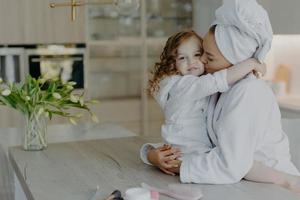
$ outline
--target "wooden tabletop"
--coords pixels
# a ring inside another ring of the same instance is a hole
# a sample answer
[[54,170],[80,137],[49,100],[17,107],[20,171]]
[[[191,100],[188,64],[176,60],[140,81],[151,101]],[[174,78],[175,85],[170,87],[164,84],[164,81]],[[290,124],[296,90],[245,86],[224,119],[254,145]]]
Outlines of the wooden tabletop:
[[[179,183],[179,177],[174,177],[164,174],[155,168],[150,166],[144,165],[139,158],[139,150],[142,144],[146,142],[158,142],[159,138],[146,138],[133,136],[133,137],[84,141],[52,144],[44,151],[28,152],[22,150],[21,147],[13,147],[9,148],[9,157],[15,172],[24,190],[28,200],[51,200],[55,199],[72,200],[89,200],[94,193],[97,185],[99,185],[100,191],[98,199],[102,200],[115,189],[119,189],[123,194],[126,189],[139,186],[143,182],[159,187],[164,187],[170,183]],[[295,200],[300,198],[296,195],[280,187],[270,184],[265,184],[243,181],[237,184],[225,185],[193,185],[194,188],[198,188],[202,190],[204,195],[203,200],[221,200],[225,199],[236,200],[284,200]],[[161,196],[160,200],[167,200],[172,199],[167,197]]]
[[[70,124],[61,124],[51,125],[47,126],[47,139],[49,143],[70,142],[87,140],[102,139],[125,137],[131,136],[135,136],[136,134],[116,124],[112,123],[101,123],[97,124],[93,123],[81,123],[75,126]],[[12,146],[17,146],[22,144],[22,135],[24,135],[24,129],[21,124],[19,128],[0,128],[0,200],[9,200],[20,199],[24,199],[23,194],[19,186],[18,182],[14,182],[14,176],[13,171],[9,163],[8,154],[8,148]]]

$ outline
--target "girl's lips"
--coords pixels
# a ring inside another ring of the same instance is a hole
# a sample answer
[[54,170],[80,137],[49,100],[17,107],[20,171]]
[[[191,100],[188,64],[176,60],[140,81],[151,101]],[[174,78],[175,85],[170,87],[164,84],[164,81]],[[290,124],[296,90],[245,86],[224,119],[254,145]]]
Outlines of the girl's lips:
[[191,71],[199,69],[196,67],[191,67],[193,68],[189,68],[188,71]]

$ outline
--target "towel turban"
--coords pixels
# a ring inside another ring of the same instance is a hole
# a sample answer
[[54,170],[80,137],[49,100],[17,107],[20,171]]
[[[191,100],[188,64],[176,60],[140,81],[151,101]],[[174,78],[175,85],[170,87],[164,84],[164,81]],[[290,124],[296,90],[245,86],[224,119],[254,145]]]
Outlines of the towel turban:
[[224,56],[231,64],[235,64],[252,57],[256,58],[262,63],[271,47],[273,33],[268,14],[265,9],[254,0],[223,0],[223,5],[216,10],[215,15],[216,19],[211,26],[215,26],[215,37],[218,48]]

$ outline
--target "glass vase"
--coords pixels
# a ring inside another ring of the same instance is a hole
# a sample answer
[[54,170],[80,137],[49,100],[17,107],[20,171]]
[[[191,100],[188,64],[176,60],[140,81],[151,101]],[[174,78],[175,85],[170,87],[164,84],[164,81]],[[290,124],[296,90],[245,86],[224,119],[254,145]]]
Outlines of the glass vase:
[[45,149],[47,146],[47,142],[46,133],[47,129],[46,118],[44,114],[44,112],[36,111],[38,112],[33,112],[29,115],[25,115],[25,132],[23,142],[23,146],[24,150],[29,151],[36,151]]

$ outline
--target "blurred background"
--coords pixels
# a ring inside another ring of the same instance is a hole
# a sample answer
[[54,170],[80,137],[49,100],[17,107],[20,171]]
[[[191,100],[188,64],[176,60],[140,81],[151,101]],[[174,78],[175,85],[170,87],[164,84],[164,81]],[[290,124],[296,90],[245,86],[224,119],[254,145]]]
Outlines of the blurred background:
[[[222,0],[123,0],[131,6],[116,6],[109,4],[103,5],[94,3],[102,0],[90,1],[92,5],[76,6],[75,22],[71,20],[71,6],[50,8],[49,3],[56,3],[71,2],[67,0],[0,0],[0,77],[9,82],[21,82],[27,74],[37,77],[42,76],[49,78],[59,77],[64,80],[71,80],[76,81],[78,90],[86,89],[87,98],[99,99],[101,104],[93,106],[93,110],[98,116],[101,122],[110,122],[119,124],[139,134],[159,134],[161,125],[164,120],[160,109],[153,99],[145,94],[148,73],[157,61],[168,36],[177,31],[188,28],[193,28],[203,37],[213,20],[215,9],[222,4]],[[300,25],[299,0],[257,0],[268,10],[275,34],[272,49],[267,58],[268,73],[265,78],[277,97],[283,116],[290,118],[300,118]],[[13,110],[5,107],[0,107],[0,127],[14,127],[19,125],[22,120],[21,116]],[[56,117],[49,124],[66,123],[64,119]],[[81,122],[88,121],[87,116]]]

